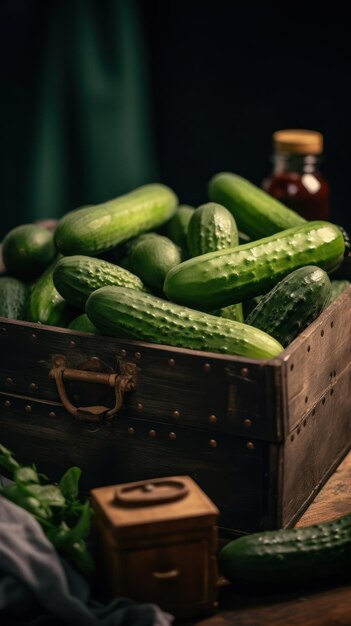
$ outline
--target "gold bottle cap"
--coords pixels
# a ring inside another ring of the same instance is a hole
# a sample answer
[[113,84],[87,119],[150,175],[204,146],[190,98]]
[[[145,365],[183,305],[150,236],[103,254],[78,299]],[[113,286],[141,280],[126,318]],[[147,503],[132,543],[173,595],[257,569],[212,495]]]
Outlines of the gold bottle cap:
[[323,150],[323,135],[318,131],[298,129],[289,129],[285,130],[281,130],[274,132],[273,136],[274,150],[278,153],[301,154],[321,154]]

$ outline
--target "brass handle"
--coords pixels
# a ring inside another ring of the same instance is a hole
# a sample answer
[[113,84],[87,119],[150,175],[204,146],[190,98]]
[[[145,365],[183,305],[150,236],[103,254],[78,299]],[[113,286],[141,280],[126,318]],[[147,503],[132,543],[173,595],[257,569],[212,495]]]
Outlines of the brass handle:
[[[63,405],[70,414],[77,419],[83,421],[100,421],[104,418],[109,418],[116,414],[122,405],[125,392],[134,390],[136,386],[136,366],[132,363],[120,363],[121,374],[111,373],[94,372],[67,368],[65,357],[60,355],[53,356],[54,366],[49,373],[49,378],[55,380],[59,396]],[[115,393],[115,403],[113,407],[99,406],[75,407],[68,397],[65,385],[66,380],[71,381],[104,384],[114,389]]]
[[155,571],[152,574],[154,578],[163,580],[166,579],[173,579],[179,576],[180,572],[178,569],[174,569],[165,572],[161,572]]

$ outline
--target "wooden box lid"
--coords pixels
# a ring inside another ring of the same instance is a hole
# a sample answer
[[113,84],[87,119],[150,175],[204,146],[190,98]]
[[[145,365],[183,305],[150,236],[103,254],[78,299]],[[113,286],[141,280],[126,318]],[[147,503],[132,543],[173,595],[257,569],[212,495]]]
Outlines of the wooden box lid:
[[191,530],[214,525],[219,514],[219,510],[196,483],[188,476],[171,476],[93,489],[91,493],[92,503],[96,517],[116,539],[145,537],[187,530]]

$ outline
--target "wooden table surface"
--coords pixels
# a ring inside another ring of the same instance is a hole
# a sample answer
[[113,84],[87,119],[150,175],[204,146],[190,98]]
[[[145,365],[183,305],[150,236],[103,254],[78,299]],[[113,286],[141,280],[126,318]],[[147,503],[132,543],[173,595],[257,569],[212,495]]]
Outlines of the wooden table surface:
[[[231,624],[235,626],[351,626],[351,561],[350,564],[350,579],[329,582],[292,589],[285,593],[262,594],[236,590],[234,586],[224,583],[219,587],[219,612],[214,616],[191,623],[191,626],[227,626]],[[332,520],[351,511],[351,451],[295,526],[301,527],[310,525],[318,522]]]

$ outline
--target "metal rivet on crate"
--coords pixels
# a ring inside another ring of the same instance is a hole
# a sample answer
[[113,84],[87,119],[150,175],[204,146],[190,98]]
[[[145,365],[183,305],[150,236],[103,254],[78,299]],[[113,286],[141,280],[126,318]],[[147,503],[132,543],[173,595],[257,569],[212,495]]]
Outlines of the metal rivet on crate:
[[141,353],[137,351],[136,353],[135,351],[135,358],[138,360],[140,360],[142,355],[141,354]]
[[144,404],[138,403],[136,406],[136,408],[138,412],[142,412],[144,408],[143,405]]
[[242,368],[240,373],[242,377],[247,378],[249,375],[249,369],[246,367],[244,367]]
[[214,447],[213,448],[217,447],[217,441],[213,439],[210,439],[209,442],[210,447]]
[[209,422],[213,424],[217,423],[217,419],[216,415],[212,414],[211,414],[208,419],[209,419]]
[[170,438],[168,439],[175,440],[176,438],[176,433],[172,431],[173,432],[170,432],[168,436]]
[[34,334],[31,334],[30,340],[35,343],[36,341],[37,343],[38,339],[37,335],[33,333]]
[[0,331],[3,336],[7,334],[7,329],[5,327],[1,327],[1,331]]
[[12,378],[8,377],[9,378],[6,378],[5,382],[6,386],[8,386],[9,387],[14,385],[14,382]]
[[156,432],[154,429],[151,429],[148,434],[150,436],[148,437],[155,438],[157,433]]
[[248,443],[247,441],[246,447],[248,450],[253,451],[255,447],[253,442],[249,441]]
[[175,419],[179,419],[180,417],[180,412],[178,410],[174,410],[173,412],[173,416]]
[[56,413],[54,411],[50,411],[52,412],[49,412],[49,416],[50,418],[54,418],[56,417]]
[[11,402],[8,400],[7,399],[4,403],[4,405],[6,408],[10,408],[11,406]]
[[31,404],[30,406],[29,404],[25,406],[25,412],[27,413],[31,413],[32,409]]
[[248,418],[247,418],[244,420],[244,424],[245,428],[251,428],[252,426],[252,420]]
[[76,342],[74,340],[70,340],[69,343],[69,347],[74,348],[76,346]]
[[128,427],[127,431],[129,435],[134,435],[135,433],[135,429],[132,427]]
[[210,363],[205,363],[203,367],[204,372],[208,372],[211,370],[211,366]]
[[171,367],[173,367],[175,364],[175,360],[174,358],[170,358],[168,361],[168,365]]
[[38,389],[38,385],[36,383],[32,382],[33,383],[30,383],[29,387],[31,391],[37,391]]

